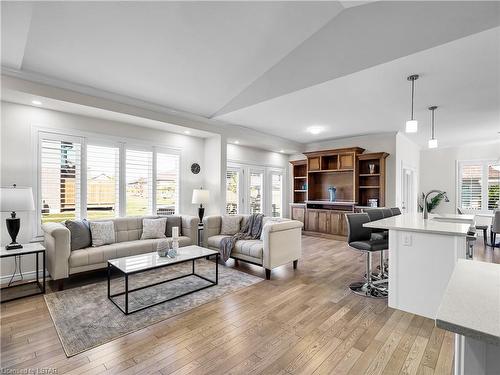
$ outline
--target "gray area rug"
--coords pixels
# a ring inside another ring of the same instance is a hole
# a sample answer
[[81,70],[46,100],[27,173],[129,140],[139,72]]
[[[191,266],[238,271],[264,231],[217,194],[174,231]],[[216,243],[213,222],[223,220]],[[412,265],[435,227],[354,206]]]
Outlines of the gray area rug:
[[[123,314],[107,297],[107,280],[100,282],[45,295],[45,300],[65,352],[69,357],[103,344],[211,301],[223,295],[263,281],[263,279],[223,266],[219,265],[219,284],[129,315]],[[193,275],[181,279],[131,293],[129,297],[129,308],[133,309],[187,292],[210,283]],[[153,270],[129,276],[129,289],[191,273],[191,262],[170,267]],[[215,280],[215,262],[204,260],[196,260],[196,273]],[[115,275],[111,284],[111,293],[113,294],[124,290],[124,279]],[[123,307],[123,300],[117,299],[118,304]]]

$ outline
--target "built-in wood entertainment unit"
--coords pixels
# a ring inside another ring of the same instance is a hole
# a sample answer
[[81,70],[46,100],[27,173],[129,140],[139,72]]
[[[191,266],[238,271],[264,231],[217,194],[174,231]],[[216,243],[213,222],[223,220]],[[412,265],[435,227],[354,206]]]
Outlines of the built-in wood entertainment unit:
[[[345,237],[347,234],[347,229],[344,214],[348,212],[355,212],[359,207],[374,205],[385,206],[385,160],[389,154],[384,152],[370,153],[364,153],[365,149],[358,147],[347,148],[310,152],[304,153],[307,159],[291,161],[293,168],[293,201],[291,205],[291,218],[304,222],[304,229],[306,233]],[[330,195],[329,189],[334,188],[335,192],[334,200]]]

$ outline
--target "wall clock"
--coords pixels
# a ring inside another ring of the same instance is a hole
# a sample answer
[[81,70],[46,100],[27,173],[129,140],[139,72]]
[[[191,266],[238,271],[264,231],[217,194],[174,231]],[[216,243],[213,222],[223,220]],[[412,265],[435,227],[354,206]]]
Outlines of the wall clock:
[[191,166],[191,171],[193,174],[197,174],[199,173],[201,169],[199,164],[197,163],[193,163]]

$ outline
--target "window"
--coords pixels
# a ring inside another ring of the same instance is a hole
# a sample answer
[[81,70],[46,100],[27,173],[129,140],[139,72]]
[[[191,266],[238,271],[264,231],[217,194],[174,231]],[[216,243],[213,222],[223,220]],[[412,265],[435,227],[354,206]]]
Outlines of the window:
[[232,169],[228,168],[226,172],[226,214],[237,214],[239,206],[239,194],[240,182],[239,173],[237,169]]
[[119,147],[106,147],[91,145],[87,145],[87,218],[91,219],[110,218],[118,216],[119,212]]
[[478,211],[490,211],[499,207],[500,175],[500,163],[492,161],[463,161],[458,163],[459,207],[465,210]]
[[179,157],[176,155],[161,153],[157,153],[156,170],[156,211],[158,215],[164,215],[175,214],[178,210],[179,191],[178,190],[179,168]]
[[80,216],[80,192],[81,170],[81,143],[70,141],[53,139],[50,135],[40,138],[40,199],[38,200],[42,223],[49,222],[58,222],[78,217]]
[[152,165],[153,153],[150,151],[143,151],[127,149],[126,154],[126,216],[134,216],[150,214],[152,211]]
[[282,174],[272,173],[271,176],[271,217],[282,217],[282,198],[283,182],[283,178]]
[[263,191],[263,173],[259,172],[251,171],[250,174],[249,192],[250,194],[249,200],[250,206],[250,214],[259,213],[263,213],[263,199],[262,195]]

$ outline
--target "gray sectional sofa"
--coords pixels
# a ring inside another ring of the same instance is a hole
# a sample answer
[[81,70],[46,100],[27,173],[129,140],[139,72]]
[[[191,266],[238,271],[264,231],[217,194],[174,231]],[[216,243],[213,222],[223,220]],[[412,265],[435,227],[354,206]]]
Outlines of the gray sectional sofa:
[[[143,218],[156,218],[153,216],[145,217],[132,217],[109,219],[104,221],[114,221],[116,243],[112,244],[75,250],[71,250],[71,241],[70,230],[62,223],[46,223],[42,225],[46,250],[47,268],[52,280],[59,280],[59,290],[63,287],[62,281],[72,275],[83,272],[107,267],[107,260],[156,251],[157,243],[163,239],[149,239],[141,240]],[[181,223],[179,242],[180,247],[198,243],[198,231],[199,217],[180,215],[176,221]],[[168,216],[173,223],[176,216]],[[169,223],[167,218],[167,232]]]

